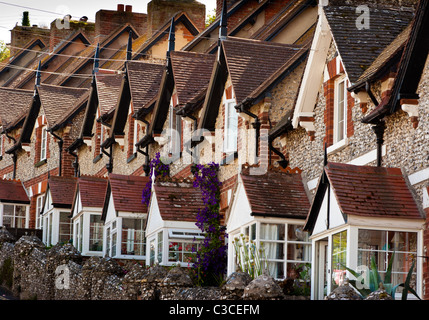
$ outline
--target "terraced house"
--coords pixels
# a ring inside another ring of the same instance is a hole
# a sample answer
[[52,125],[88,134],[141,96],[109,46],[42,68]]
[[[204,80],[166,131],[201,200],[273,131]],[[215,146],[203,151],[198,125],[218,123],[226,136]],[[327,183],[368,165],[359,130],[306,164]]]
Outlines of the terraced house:
[[[0,223],[16,233],[36,230],[47,246],[69,241],[84,255],[140,260],[147,265],[187,265],[193,247],[197,249],[205,235],[195,226],[196,215],[203,205],[198,189],[192,186],[194,164],[219,163],[221,223],[228,234],[227,274],[239,270],[240,253],[235,250],[234,241],[244,239],[246,248],[254,246],[263,252],[262,261],[271,275],[278,280],[294,278],[303,265],[311,265],[311,299],[322,299],[352,275],[345,267],[364,272],[374,256],[379,272],[384,275],[391,261],[393,285],[404,282],[413,264],[411,285],[421,298],[429,298],[428,239],[426,216],[429,212],[429,89],[428,40],[429,6],[428,0],[346,0],[231,0],[217,1],[216,19],[205,27],[205,6],[195,1],[152,1],[148,5],[148,14],[135,13],[130,6],[118,5],[117,10],[99,10],[95,24],[76,20],[67,31],[58,30],[53,22],[49,32],[29,28],[23,37],[11,38],[14,55],[0,72],[1,132],[0,189],[23,188],[15,197],[7,193],[0,199]],[[159,153],[169,168],[169,180],[152,182],[150,161]],[[142,192],[149,184],[152,193],[149,205],[142,204]],[[19,26],[11,32],[25,32]]]

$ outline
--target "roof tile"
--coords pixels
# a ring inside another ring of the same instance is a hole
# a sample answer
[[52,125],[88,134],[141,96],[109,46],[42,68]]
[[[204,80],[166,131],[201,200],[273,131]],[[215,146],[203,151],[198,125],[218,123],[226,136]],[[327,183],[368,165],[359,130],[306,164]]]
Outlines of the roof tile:
[[257,215],[263,215],[281,217],[289,217],[305,219],[310,207],[310,203],[303,182],[301,174],[295,173],[286,173],[273,171],[269,171],[263,175],[253,175],[241,174],[242,179],[245,191],[251,207],[252,214]]
[[400,168],[369,167],[371,166],[358,166],[336,163],[328,163],[325,170],[339,205],[344,214],[379,217],[395,217],[422,218],[414,198],[408,187]]

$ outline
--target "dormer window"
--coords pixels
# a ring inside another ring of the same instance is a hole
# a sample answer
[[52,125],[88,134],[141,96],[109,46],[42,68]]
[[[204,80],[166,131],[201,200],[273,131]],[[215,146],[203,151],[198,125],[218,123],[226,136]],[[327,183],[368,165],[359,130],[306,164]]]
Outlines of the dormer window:
[[235,104],[235,99],[228,99],[225,103],[225,120],[224,143],[224,152],[229,153],[236,152],[237,150],[238,123],[238,114],[235,108],[236,102]]

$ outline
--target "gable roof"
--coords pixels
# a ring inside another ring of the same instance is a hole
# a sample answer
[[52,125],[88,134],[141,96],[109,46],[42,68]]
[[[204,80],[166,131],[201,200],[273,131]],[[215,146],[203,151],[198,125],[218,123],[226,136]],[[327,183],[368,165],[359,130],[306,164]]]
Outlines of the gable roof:
[[142,193],[146,185],[150,180],[150,178],[145,176],[133,176],[114,174],[109,174],[108,179],[108,190],[106,194],[106,201],[104,206],[102,219],[105,219],[107,212],[106,204],[111,194],[113,199],[113,206],[116,211],[120,211],[136,213],[147,213],[147,206],[142,203]]
[[[7,73],[11,69],[18,69],[18,71],[12,76],[7,79],[2,86],[9,86],[18,76],[22,74],[22,68],[27,68],[32,65],[35,61],[39,60],[39,55],[47,51],[49,49],[42,40],[38,38],[31,40],[27,45],[13,55],[10,59],[4,66],[0,68],[0,75]],[[34,56],[22,65],[20,65],[20,61],[24,59],[26,55]],[[37,46],[40,47],[40,50],[33,49]]]
[[201,117],[198,125],[200,129],[214,130],[215,123],[218,113],[225,85],[228,76],[229,74],[238,106],[248,106],[256,102],[258,98],[263,97],[263,93],[270,89],[273,84],[290,70],[294,69],[308,51],[309,46],[304,47],[295,45],[281,44],[263,41],[230,37],[221,42],[221,51],[212,71],[212,75],[203,108]]
[[127,69],[130,88],[132,102],[133,104],[134,112],[138,112],[142,108],[148,109],[150,107],[149,103],[153,98],[157,96],[161,81],[162,76],[165,66],[160,64],[138,61],[127,61]]
[[0,179],[0,201],[3,202],[15,203],[30,204],[30,200],[20,180],[12,180]]
[[310,202],[304,186],[301,174],[297,173],[288,173],[269,171],[263,175],[257,175],[241,174],[243,185],[252,211],[252,215],[256,216],[275,217],[283,217],[305,219],[310,207]]
[[[56,74],[53,74],[47,78],[44,82],[56,85],[65,85],[73,78],[83,78],[76,86],[86,87],[90,85],[91,75],[89,74],[80,74],[81,71],[93,64],[95,53],[95,46],[89,46],[77,54],[71,57],[58,69]],[[125,45],[118,49],[114,48],[111,48],[111,46],[119,36],[126,32],[131,33],[134,38],[138,37],[137,31],[130,24],[126,24],[120,26],[107,38],[100,43],[99,48],[99,53],[104,57],[99,59],[104,62],[112,57],[117,53],[121,51],[126,47]]]
[[202,209],[204,205],[202,198],[201,191],[197,188],[193,187],[192,183],[172,182],[155,182],[154,186],[153,186],[157,200],[158,205],[161,216],[164,221],[179,221],[196,222],[196,216],[201,208]]
[[88,89],[64,87],[41,84],[37,89],[41,103],[48,125],[48,129],[54,128],[57,125],[63,120],[65,115],[67,115],[77,107],[82,106],[78,102],[88,95]]
[[[34,81],[35,74],[38,67],[39,60],[41,63],[41,70],[46,70],[52,62],[56,60],[59,57],[63,56],[67,57],[68,55],[62,53],[73,44],[79,41],[86,46],[90,46],[90,41],[81,30],[77,30],[64,39],[55,47],[53,52],[49,52],[48,50],[44,50],[38,58],[34,61],[32,66],[28,66],[29,70],[24,70],[21,74],[16,80],[11,83],[11,86],[21,88],[31,81]],[[57,68],[54,70],[49,72],[47,71],[41,71],[44,72],[55,74]]]
[[174,51],[170,53],[174,80],[174,81],[178,99],[178,104],[181,106],[191,103],[204,91],[206,91],[210,80],[211,73],[216,57],[215,55],[181,51]]
[[337,163],[329,163],[324,167],[325,183],[322,179],[318,186],[314,200],[308,215],[305,229],[310,230],[313,228],[324,196],[327,184],[330,185],[342,213],[346,215],[354,215],[364,217],[423,219],[422,215],[410,190],[402,172],[399,168],[372,167],[370,166],[359,166]]
[[414,100],[419,98],[417,91],[426,63],[429,51],[429,34],[427,31],[429,27],[429,2],[423,0],[418,3],[415,16],[413,20],[409,36],[407,40],[400,59],[392,89],[386,97],[379,104],[379,105],[361,120],[364,123],[375,123],[385,116],[393,113],[397,111],[401,103],[402,99],[410,99]]
[[0,99],[3,103],[3,107],[0,110],[0,126],[2,126],[2,130],[4,131],[11,127],[14,124],[23,120],[33,97],[33,91],[20,89],[16,89],[6,88],[0,87]]
[[356,24],[362,13],[356,11],[357,7],[362,4],[366,4],[359,0],[350,0],[346,5],[343,1],[335,0],[331,0],[328,5],[323,7],[327,19],[337,48],[349,79],[352,84],[356,82],[364,71],[368,68],[379,55],[409,24],[413,18],[414,8],[401,5],[395,1],[388,4],[383,4],[379,3],[376,5],[368,4],[370,11],[370,28],[366,29],[358,30]]
[[50,176],[48,179],[48,188],[50,191],[53,206],[56,207],[67,208],[71,208],[73,201],[75,191],[77,182],[77,178],[73,177],[57,176]]
[[98,107],[100,112],[99,116],[101,117],[111,113],[114,111],[120,92],[122,82],[123,78],[123,75],[119,74],[112,70],[99,69],[95,74],[96,84],[96,90],[98,97]]
[[221,42],[224,51],[227,65],[236,97],[237,103],[244,101],[248,96],[252,92],[256,89],[267,79],[278,70],[296,54],[302,48],[298,46],[252,40],[231,37]]
[[[100,177],[86,176],[79,176],[77,184],[76,192],[79,192],[80,200],[83,207],[92,207],[103,208],[105,198],[107,189],[108,182],[107,178]],[[73,196],[76,198],[77,195]]]

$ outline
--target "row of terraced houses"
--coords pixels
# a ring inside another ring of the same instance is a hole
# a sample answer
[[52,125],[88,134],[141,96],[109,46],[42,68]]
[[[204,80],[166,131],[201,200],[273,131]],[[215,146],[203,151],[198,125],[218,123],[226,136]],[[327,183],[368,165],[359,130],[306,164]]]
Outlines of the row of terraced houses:
[[[0,68],[0,154],[0,224],[16,234],[35,232],[47,246],[70,241],[84,255],[140,260],[148,265],[186,265],[196,240],[205,237],[195,224],[197,210],[202,206],[201,191],[192,185],[193,164],[219,163],[218,178],[222,181],[220,207],[228,238],[228,275],[237,270],[233,239],[242,235],[263,250],[267,270],[276,280],[291,277],[299,265],[311,263],[311,299],[322,299],[350,275],[344,266],[354,269],[369,265],[374,255],[379,271],[383,273],[394,253],[392,283],[403,283],[413,262],[412,286],[421,297],[429,299],[429,235],[425,219],[429,212],[429,62],[429,4],[427,0],[217,0],[216,19],[205,27],[205,6],[194,0],[167,1],[151,0],[145,13],[135,13],[130,5],[118,5],[116,10],[99,10],[93,23],[86,20],[54,20],[48,28],[16,26],[11,31],[11,58]],[[142,203],[142,193],[150,178],[150,162],[159,153],[170,165],[170,180],[153,182],[149,206]]]

